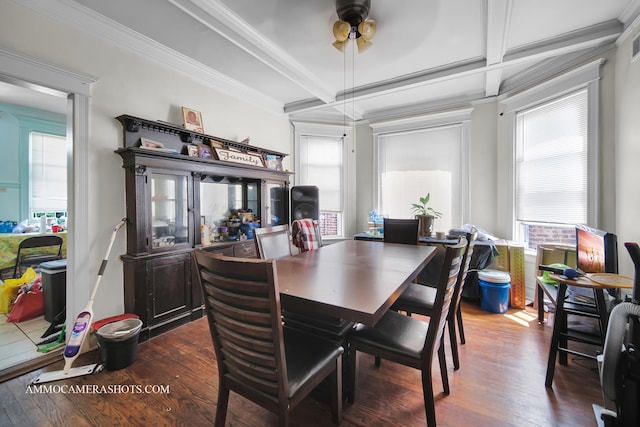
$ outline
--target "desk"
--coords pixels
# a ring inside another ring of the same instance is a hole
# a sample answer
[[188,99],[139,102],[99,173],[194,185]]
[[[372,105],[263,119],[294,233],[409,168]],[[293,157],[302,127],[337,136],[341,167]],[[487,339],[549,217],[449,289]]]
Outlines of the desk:
[[365,241],[348,240],[324,246],[320,249],[277,260],[276,265],[282,309],[324,316],[331,316],[372,326],[379,320],[407,286],[429,262],[435,253],[435,247],[415,245],[391,244],[381,244]]
[[[19,244],[27,238],[39,235],[39,233],[0,233],[0,270],[8,268],[14,267]],[[62,257],[66,259],[66,241],[67,233],[65,232],[55,233],[63,239],[62,253]]]
[[589,275],[581,277],[572,280],[560,275],[551,274],[550,278],[558,283],[556,303],[556,311],[552,337],[548,360],[545,383],[546,387],[551,387],[554,374],[557,354],[561,352],[561,363],[566,364],[566,354],[571,353],[595,359],[596,355],[589,355],[571,350],[567,348],[567,342],[569,339],[590,344],[595,344],[577,336],[571,336],[567,333],[566,318],[566,314],[571,314],[575,311],[569,309],[565,309],[567,286],[574,286],[593,289],[595,294],[595,310],[592,316],[598,319],[602,333],[606,334],[608,323],[608,314],[604,297],[604,291],[608,289],[629,289],[633,288],[633,281],[632,279],[610,284],[597,283],[591,280]]

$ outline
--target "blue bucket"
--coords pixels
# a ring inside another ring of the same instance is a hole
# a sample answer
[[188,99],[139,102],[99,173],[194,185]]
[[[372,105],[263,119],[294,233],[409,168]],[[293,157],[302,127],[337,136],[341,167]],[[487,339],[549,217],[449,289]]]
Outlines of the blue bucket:
[[508,311],[509,301],[510,277],[509,273],[492,270],[484,270],[478,272],[481,301],[481,307],[484,311],[503,314]]

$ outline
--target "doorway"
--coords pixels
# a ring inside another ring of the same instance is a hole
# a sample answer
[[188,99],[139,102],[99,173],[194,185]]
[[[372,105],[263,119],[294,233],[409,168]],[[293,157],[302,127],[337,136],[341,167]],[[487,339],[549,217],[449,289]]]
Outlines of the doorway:
[[[21,93],[28,102],[33,102],[33,108],[61,111],[66,119],[67,159],[67,210],[68,214],[67,253],[66,308],[67,313],[76,313],[85,303],[89,294],[90,275],[87,266],[89,253],[88,240],[87,203],[89,190],[86,179],[77,179],[88,175],[88,126],[89,104],[88,100],[91,84],[98,79],[91,76],[64,69],[57,65],[44,62],[17,52],[0,49],[0,83],[13,90]],[[0,382],[46,365],[62,358],[62,347],[59,351],[26,361],[22,361],[7,367],[0,368]],[[66,328],[70,331],[73,321],[73,314],[68,314],[66,320]],[[10,103],[8,98],[3,99],[0,94],[0,102]]]

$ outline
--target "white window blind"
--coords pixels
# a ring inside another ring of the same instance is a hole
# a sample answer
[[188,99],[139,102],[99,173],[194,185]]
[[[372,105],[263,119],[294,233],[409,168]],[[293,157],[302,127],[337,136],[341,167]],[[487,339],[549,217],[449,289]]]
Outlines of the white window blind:
[[313,135],[303,135],[299,136],[298,158],[300,169],[297,173],[297,184],[302,185],[310,185],[317,186],[319,190],[320,227],[323,237],[342,237],[344,233],[343,223],[344,211],[344,193],[345,189],[343,156],[344,150],[344,143],[341,137]]
[[516,117],[516,220],[523,222],[541,222],[567,224],[587,223],[587,207],[588,121],[588,106],[586,89],[539,106],[519,112]]
[[301,136],[300,141],[300,160],[304,167],[300,172],[299,181],[300,185],[316,185],[319,189],[319,195],[320,209],[330,211],[341,211],[343,207],[342,189],[343,185],[342,162],[342,139],[333,137],[309,136]]
[[387,134],[379,136],[378,159],[379,204],[383,214],[393,218],[412,218],[411,203],[418,203],[420,197],[430,194],[429,206],[442,213],[443,217],[436,222],[436,229],[444,230],[462,225],[462,173],[461,168],[462,152],[462,124],[448,126],[436,127],[408,132]]
[[66,138],[44,133],[32,132],[30,136],[30,165],[31,169],[30,194],[30,208],[32,212],[39,211],[67,211],[67,161]]

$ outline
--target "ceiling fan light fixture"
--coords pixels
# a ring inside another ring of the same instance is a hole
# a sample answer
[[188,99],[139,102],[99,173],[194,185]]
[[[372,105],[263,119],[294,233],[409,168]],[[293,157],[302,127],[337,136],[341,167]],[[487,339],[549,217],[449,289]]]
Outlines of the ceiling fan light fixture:
[[376,31],[376,22],[373,20],[363,20],[358,26],[358,31],[360,35],[370,41],[375,35]]
[[336,39],[333,45],[340,51],[344,51],[344,44],[351,38],[355,38],[359,53],[366,51],[371,45],[371,40],[374,36],[376,32],[376,22],[372,20],[367,20],[371,5],[371,0],[336,0],[336,10],[339,19],[333,24],[333,33]]
[[339,20],[334,23],[333,28],[333,34],[337,42],[343,42],[347,40],[349,36],[351,30],[351,26],[347,21]]
[[334,47],[341,52],[344,52],[345,44],[346,46],[346,41],[342,41],[336,40],[333,44]]
[[361,36],[356,39],[357,49],[358,47],[358,53],[362,53],[364,52],[371,47],[372,43],[364,37]]

